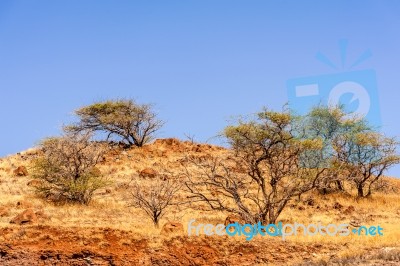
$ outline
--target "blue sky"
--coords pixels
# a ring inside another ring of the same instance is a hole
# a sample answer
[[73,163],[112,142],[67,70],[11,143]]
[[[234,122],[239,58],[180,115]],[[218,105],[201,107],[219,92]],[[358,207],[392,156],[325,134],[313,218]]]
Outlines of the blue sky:
[[[264,106],[276,109],[288,101],[287,80],[299,77],[326,75],[349,71],[347,64],[335,70],[317,60],[315,54],[321,52],[340,66],[339,40],[348,39],[347,63],[353,62],[368,48],[373,55],[351,71],[370,69],[375,71],[379,97],[379,108],[384,132],[391,136],[399,136],[400,130],[398,115],[400,52],[400,2],[395,1],[210,1],[12,1],[2,0],[0,4],[0,87],[1,157],[30,147],[46,136],[59,134],[61,125],[71,120],[74,109],[97,100],[112,98],[131,97],[140,102],[155,103],[161,118],[167,122],[159,136],[184,138],[184,133],[192,135],[201,142],[218,134],[232,116],[256,112]],[[400,177],[400,166],[390,172]]]

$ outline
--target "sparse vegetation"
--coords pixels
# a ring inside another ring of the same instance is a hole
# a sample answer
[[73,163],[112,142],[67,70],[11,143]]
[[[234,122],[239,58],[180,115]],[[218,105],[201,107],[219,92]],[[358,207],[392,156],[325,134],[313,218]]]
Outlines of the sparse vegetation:
[[[0,216],[1,232],[0,263],[20,260],[32,262],[39,260],[52,264],[62,261],[107,265],[113,263],[143,264],[166,263],[172,265],[256,264],[288,265],[306,260],[309,265],[352,264],[372,262],[392,264],[398,263],[399,216],[399,180],[383,177],[385,170],[397,163],[396,141],[370,129],[360,120],[349,120],[336,109],[319,107],[312,118],[295,116],[287,110],[276,112],[265,110],[252,119],[239,121],[225,129],[224,135],[231,148],[196,143],[191,137],[187,142],[174,139],[158,140],[139,149],[123,149],[122,145],[110,145],[106,142],[94,142],[90,133],[97,130],[71,130],[61,137],[45,139],[38,148],[0,159]],[[277,238],[256,236],[249,242],[239,236],[234,238],[213,236],[207,237],[186,236],[185,225],[194,218],[198,224],[222,224],[236,215],[230,213],[238,214],[249,223],[296,223],[349,224],[349,228],[381,225],[385,234],[379,237],[359,236],[338,237],[297,235],[282,242]],[[371,197],[357,200],[358,191],[354,177],[364,177],[362,169],[369,169],[372,173],[363,184],[363,195]],[[10,221],[25,213],[31,214],[31,221],[22,221],[33,226],[9,225]],[[158,229],[165,219],[164,229],[172,225],[180,226],[175,232]],[[59,202],[76,202],[81,204],[49,204],[48,200]],[[104,249],[113,253],[112,257],[104,256]],[[365,251],[376,252],[377,256],[367,256]],[[191,201],[184,209],[177,206]],[[327,190],[325,194],[318,193],[315,189]],[[37,197],[32,193],[36,189],[41,197]],[[358,158],[371,158],[362,163]],[[358,149],[364,153],[353,154]],[[20,171],[25,165],[28,171]]]
[[117,137],[121,139],[129,146],[136,146],[140,147],[152,140],[156,132],[162,127],[163,123],[162,121],[158,119],[156,114],[152,109],[152,105],[148,104],[138,104],[132,100],[124,99],[119,100],[109,100],[102,102],[98,102],[81,108],[75,111],[80,121],[72,125],[66,126],[66,130],[70,132],[94,131],[106,134],[108,140],[112,137]]

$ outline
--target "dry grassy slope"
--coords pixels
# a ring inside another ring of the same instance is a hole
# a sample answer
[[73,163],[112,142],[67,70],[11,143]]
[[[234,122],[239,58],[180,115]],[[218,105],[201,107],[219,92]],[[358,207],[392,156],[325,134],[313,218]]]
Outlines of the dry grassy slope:
[[[400,195],[389,191],[376,193],[371,199],[356,202],[353,197],[338,195],[320,196],[314,193],[303,196],[303,201],[299,203],[292,202],[279,219],[288,223],[300,222],[306,224],[320,222],[324,224],[358,221],[365,225],[381,225],[385,231],[384,237],[291,237],[285,241],[275,238],[255,238],[250,243],[241,238],[215,237],[188,237],[184,235],[173,237],[160,235],[160,230],[155,228],[141,210],[129,207],[129,188],[131,179],[141,180],[138,173],[145,168],[165,169],[179,175],[184,169],[181,163],[187,155],[200,156],[223,155],[229,152],[223,148],[209,145],[178,141],[174,139],[161,139],[140,149],[136,148],[125,150],[115,148],[110,151],[99,168],[113,181],[108,188],[98,192],[90,206],[67,205],[57,206],[35,197],[32,188],[27,185],[31,177],[18,177],[13,174],[14,169],[22,165],[29,167],[30,161],[37,152],[33,149],[15,155],[0,159],[0,265],[52,265],[56,260],[63,265],[131,265],[139,264],[153,265],[238,265],[252,265],[256,264],[285,265],[299,263],[310,260],[316,261],[352,257],[362,254],[379,254],[366,259],[371,262],[382,263],[386,253],[400,248]],[[209,212],[197,209],[180,210],[172,209],[162,222],[179,221],[186,227],[189,220],[194,219],[198,222],[216,224],[225,222],[226,213]],[[45,214],[37,223],[23,226],[9,224],[10,220],[28,207]],[[395,187],[400,188],[400,181],[396,179],[388,179]]]

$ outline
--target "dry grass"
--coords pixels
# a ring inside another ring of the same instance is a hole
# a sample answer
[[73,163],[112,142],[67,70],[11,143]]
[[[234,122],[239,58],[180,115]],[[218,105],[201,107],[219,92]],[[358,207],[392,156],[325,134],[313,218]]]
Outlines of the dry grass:
[[[187,155],[222,154],[226,152],[223,148],[192,144],[188,142],[171,145],[161,142],[157,142],[140,149],[133,149],[126,151],[111,152],[107,157],[106,162],[100,166],[100,170],[108,176],[112,183],[108,188],[100,191],[95,195],[93,203],[89,206],[73,205],[66,205],[58,206],[40,199],[35,196],[33,188],[27,185],[31,177],[15,177],[12,170],[21,165],[27,166],[29,172],[29,159],[36,154],[34,150],[0,159],[0,207],[6,208],[10,211],[0,218],[0,228],[14,227],[8,223],[13,217],[28,207],[43,211],[48,217],[41,224],[63,228],[77,227],[86,228],[110,228],[134,233],[137,239],[148,239],[152,247],[163,245],[160,235],[160,229],[155,228],[142,211],[128,206],[130,202],[130,183],[132,178],[144,182],[148,182],[139,178],[138,172],[148,167],[161,171],[165,169],[174,173],[179,177],[179,172],[184,171],[180,161]],[[332,256],[340,257],[349,261],[358,254],[362,254],[367,249],[378,249],[400,247],[400,195],[393,192],[388,193],[380,192],[374,194],[372,198],[357,201],[351,196],[343,194],[335,194],[322,196],[314,192],[303,196],[300,202],[293,201],[291,205],[284,211],[280,219],[286,223],[304,223],[341,224],[356,220],[367,226],[379,225],[384,228],[384,236],[378,237],[359,236],[337,237],[322,236],[308,237],[302,235],[289,237],[286,242],[296,245],[307,245],[318,244],[338,247],[338,250],[312,255],[316,260],[321,260],[321,265]],[[196,219],[197,223],[207,223],[214,224],[223,223],[227,214],[196,209],[178,209],[174,208],[163,218],[162,223],[169,221],[179,221],[186,227],[190,219]],[[247,242],[242,238],[223,238],[225,249],[230,245],[243,245]],[[263,245],[270,241],[281,241],[280,239],[269,237],[265,238],[255,237],[251,244],[256,245]],[[393,186],[400,188],[400,180],[388,179]],[[380,259],[389,259],[384,256],[400,257],[397,251],[393,256],[382,253]],[[355,211],[345,212],[350,206],[354,207]],[[293,262],[301,262],[301,258],[294,258]],[[307,203],[310,198],[314,199],[312,204]],[[335,209],[335,204],[343,207]],[[126,240],[128,246],[131,240]],[[19,201],[21,206],[16,206]]]

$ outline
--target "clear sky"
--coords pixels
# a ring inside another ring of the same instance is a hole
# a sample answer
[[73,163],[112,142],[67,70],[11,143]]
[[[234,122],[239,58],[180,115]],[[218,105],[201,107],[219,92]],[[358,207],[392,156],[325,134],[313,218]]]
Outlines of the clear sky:
[[[372,56],[351,70],[373,69],[376,74],[382,130],[390,136],[400,136],[399,110],[400,58],[400,1],[293,1],[237,1],[233,0],[161,1],[13,1],[1,0],[0,5],[0,145],[0,157],[29,148],[46,136],[59,134],[61,125],[71,120],[73,110],[83,105],[109,98],[131,97],[140,102],[156,104],[156,109],[166,124],[159,136],[184,138],[184,134],[195,135],[196,140],[205,141],[219,133],[232,116],[256,112],[264,106],[276,109],[288,102],[287,81],[293,78],[334,74],[349,71],[348,66],[367,50],[372,51]],[[347,59],[342,69],[338,40],[348,39]],[[319,51],[341,67],[333,69],[315,58]],[[389,173],[400,177],[400,166]]]

